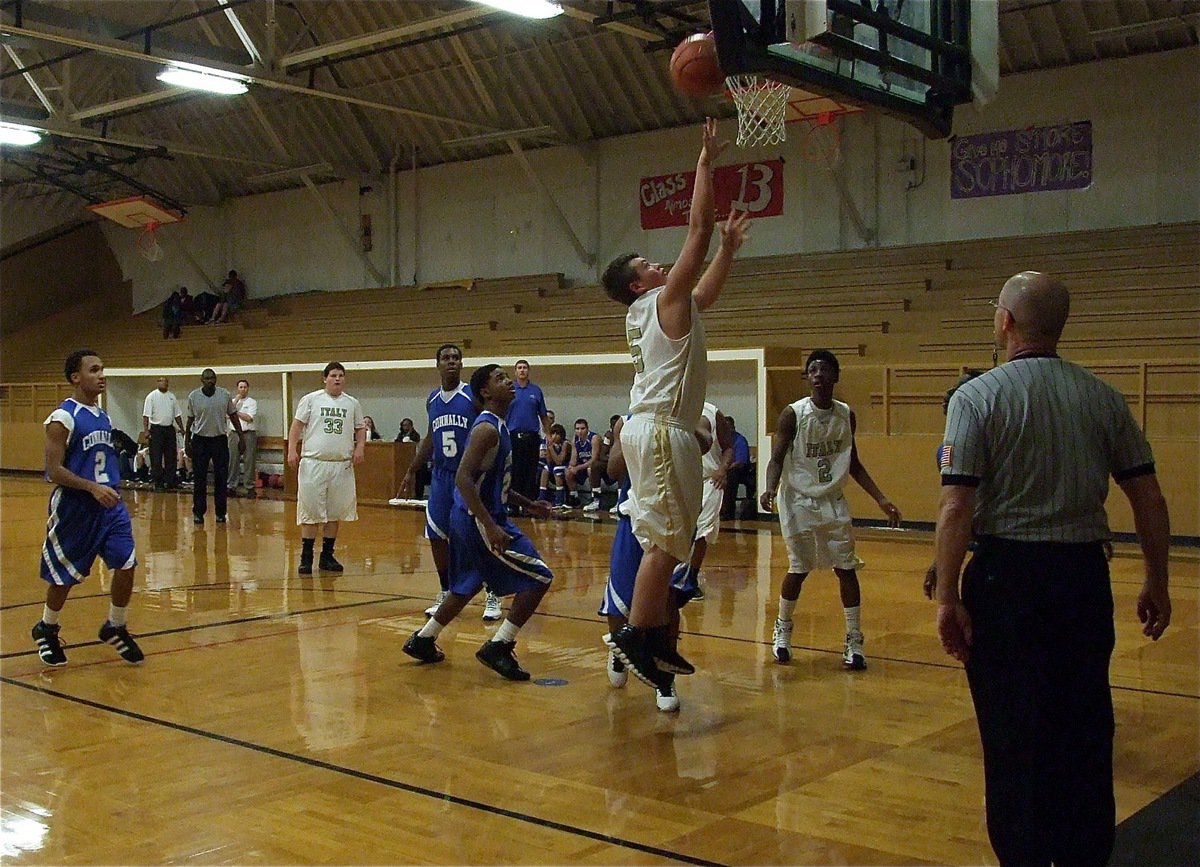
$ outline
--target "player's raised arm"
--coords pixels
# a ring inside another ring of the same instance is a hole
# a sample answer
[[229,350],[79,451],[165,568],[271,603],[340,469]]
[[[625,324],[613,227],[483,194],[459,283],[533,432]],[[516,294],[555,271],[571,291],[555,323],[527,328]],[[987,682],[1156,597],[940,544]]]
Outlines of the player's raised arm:
[[692,295],[700,311],[706,310],[716,302],[724,285],[732,264],[733,259],[744,240],[749,227],[749,217],[747,212],[736,213],[731,211],[726,221],[720,225],[721,241],[717,254],[707,268],[694,289]]
[[663,294],[659,301],[660,307],[674,305],[689,309],[691,291],[696,284],[706,258],[715,224],[715,200],[712,175],[714,162],[728,145],[728,141],[719,142],[716,137],[716,119],[707,118],[703,128],[703,142],[697,165],[689,218],[688,234],[678,257],[668,273]]

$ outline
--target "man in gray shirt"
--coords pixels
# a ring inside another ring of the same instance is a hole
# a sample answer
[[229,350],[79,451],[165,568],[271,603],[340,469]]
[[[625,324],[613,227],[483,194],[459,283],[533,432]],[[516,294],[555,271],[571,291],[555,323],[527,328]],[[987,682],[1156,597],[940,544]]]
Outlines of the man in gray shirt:
[[227,389],[216,386],[216,372],[209,367],[202,372],[201,387],[192,391],[188,398],[188,417],[185,435],[185,450],[192,459],[194,476],[193,495],[194,524],[202,526],[207,509],[208,466],[211,461],[215,481],[214,496],[217,524],[225,523],[227,515],[227,495],[226,482],[229,471],[229,448],[226,436],[226,417],[239,436],[239,454],[245,450],[245,439],[237,409]]
[[[1069,293],[1061,282],[1045,274],[1024,271],[1006,282],[995,305],[995,344],[1006,363],[960,386],[949,402],[945,437],[939,455],[943,486],[937,525],[938,634],[946,652],[965,663],[983,746],[988,834],[1001,864],[1105,864],[1113,848],[1115,817],[1112,770],[1114,717],[1108,671],[1115,640],[1113,601],[1103,543],[1110,536],[1104,506],[1110,474],[1132,505],[1146,576],[1136,604],[1144,634],[1157,641],[1171,620],[1168,586],[1169,519],[1149,446],[1119,392],[1083,368],[1059,358],[1055,351],[1069,313]],[[959,597],[959,572],[973,531],[979,547],[962,574],[962,601]]]

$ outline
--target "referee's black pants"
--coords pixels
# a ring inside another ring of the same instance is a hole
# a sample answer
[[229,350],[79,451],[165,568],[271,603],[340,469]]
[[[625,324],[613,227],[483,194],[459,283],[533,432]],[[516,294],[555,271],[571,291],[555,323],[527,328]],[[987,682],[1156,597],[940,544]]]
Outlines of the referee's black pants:
[[1074,544],[1017,542],[985,536],[963,575],[963,602],[972,619],[973,641],[966,670],[977,716],[984,757],[987,823],[990,841],[1001,865],[1104,865],[1112,852],[1115,829],[1112,759],[1114,717],[1108,671],[1115,640],[1112,595],[1107,564],[1100,543]]
[[224,434],[216,437],[196,436],[191,437],[193,469],[193,511],[196,516],[203,517],[207,510],[208,467],[211,461],[215,481],[214,490],[215,512],[218,517],[225,517],[227,513],[227,488],[229,453],[228,441]]
[[157,487],[173,487],[177,485],[177,454],[176,429],[173,425],[160,425],[150,424],[149,429],[149,448],[151,468],[151,480]]
[[520,493],[530,500],[536,500],[538,491],[537,467],[539,458],[540,438],[538,433],[527,431],[516,431],[511,434],[512,450],[511,488]]

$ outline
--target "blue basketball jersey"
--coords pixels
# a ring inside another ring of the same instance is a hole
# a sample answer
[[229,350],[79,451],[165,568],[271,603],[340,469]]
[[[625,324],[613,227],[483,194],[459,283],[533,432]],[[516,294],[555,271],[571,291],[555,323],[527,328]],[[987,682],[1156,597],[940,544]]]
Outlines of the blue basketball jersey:
[[[63,424],[69,432],[63,465],[69,471],[87,480],[117,488],[120,482],[120,472],[117,452],[113,444],[111,422],[106,412],[97,406],[88,406],[68,397],[46,420],[46,425],[56,421]],[[71,493],[83,493],[70,489]]]
[[[511,479],[512,452],[510,435],[506,423],[490,411],[484,411],[479,414],[471,428],[486,424],[495,427],[499,434],[499,442],[491,466],[487,468],[477,484],[483,505],[498,522],[507,521],[507,511],[506,507]],[[455,506],[466,510],[467,506],[456,487],[454,494]]]
[[592,433],[589,431],[588,435],[581,440],[578,436],[574,438],[574,446],[577,457],[577,463],[581,464],[591,460],[593,451],[592,446]]
[[434,437],[432,462],[434,470],[452,474],[457,471],[461,455],[466,446],[469,432],[476,418],[477,410],[469,386],[465,383],[461,383],[454,391],[446,392],[439,388],[432,391],[427,401],[429,436]]

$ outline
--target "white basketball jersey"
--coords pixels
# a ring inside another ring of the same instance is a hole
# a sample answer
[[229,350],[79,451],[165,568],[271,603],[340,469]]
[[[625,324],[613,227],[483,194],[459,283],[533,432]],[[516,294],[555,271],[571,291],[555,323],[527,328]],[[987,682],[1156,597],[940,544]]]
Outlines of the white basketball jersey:
[[796,433],[782,473],[781,486],[799,495],[816,498],[839,491],[844,487],[849,473],[853,438],[850,419],[850,407],[845,403],[834,399],[832,408],[825,410],[816,407],[809,396],[790,404],[797,421]]
[[663,331],[658,319],[657,300],[662,291],[661,287],[641,296],[629,307],[626,320],[627,339],[634,362],[635,374],[630,394],[630,410],[633,415],[648,414],[677,421],[688,430],[694,429],[700,418],[706,393],[707,365],[705,329],[695,302],[691,301],[691,328],[689,333],[680,339],[671,339]]
[[702,458],[703,475],[704,479],[712,479],[720,466],[721,448],[717,440],[717,420],[716,415],[718,411],[715,405],[706,401],[703,405],[702,415],[709,422],[713,436],[713,443],[711,449]]
[[364,417],[359,401],[346,393],[335,398],[329,395],[322,389],[308,394],[301,398],[294,418],[305,424],[301,452],[302,457],[333,461],[348,460],[352,457],[355,441],[355,431],[365,426]]

